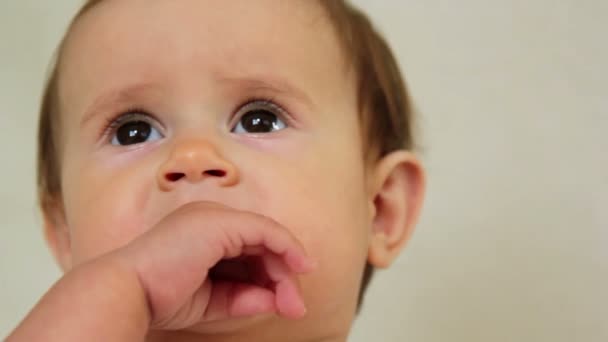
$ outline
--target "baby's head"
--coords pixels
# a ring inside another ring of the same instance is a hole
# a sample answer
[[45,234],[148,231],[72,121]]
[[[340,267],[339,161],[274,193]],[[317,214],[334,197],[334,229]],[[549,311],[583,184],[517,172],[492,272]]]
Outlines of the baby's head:
[[43,100],[40,122],[38,168],[39,193],[48,241],[63,271],[130,242],[180,206],[193,201],[207,200],[269,216],[289,229],[319,263],[319,269],[300,280],[309,314],[303,320],[291,322],[269,317],[246,327],[269,334],[295,332],[317,338],[346,335],[374,267],[386,267],[394,260],[414,229],[424,190],[424,173],[413,153],[411,110],[403,81],[391,51],[363,14],[339,0],[248,0],[244,1],[162,0],[90,0],[76,18],[60,47]]

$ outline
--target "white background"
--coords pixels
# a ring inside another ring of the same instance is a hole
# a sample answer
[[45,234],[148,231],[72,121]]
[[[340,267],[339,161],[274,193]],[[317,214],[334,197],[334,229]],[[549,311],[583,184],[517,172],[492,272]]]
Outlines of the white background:
[[[368,12],[388,38],[399,57],[420,116],[419,125],[430,184],[424,216],[411,243],[392,269],[378,274],[370,291],[361,317],[357,320],[351,341],[400,341],[445,342],[501,341],[608,342],[608,0],[464,0],[372,1],[358,0],[358,4]],[[0,337],[5,336],[60,274],[43,242],[35,200],[35,130],[40,93],[45,71],[53,50],[78,4],[78,0],[0,0],[0,235]]]

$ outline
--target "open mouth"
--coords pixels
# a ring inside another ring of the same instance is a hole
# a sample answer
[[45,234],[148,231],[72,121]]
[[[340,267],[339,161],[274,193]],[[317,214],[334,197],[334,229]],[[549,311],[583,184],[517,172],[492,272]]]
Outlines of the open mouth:
[[260,257],[252,256],[240,256],[235,258],[222,260],[210,269],[209,276],[212,282],[224,282],[243,283],[255,285],[267,288],[272,284]]

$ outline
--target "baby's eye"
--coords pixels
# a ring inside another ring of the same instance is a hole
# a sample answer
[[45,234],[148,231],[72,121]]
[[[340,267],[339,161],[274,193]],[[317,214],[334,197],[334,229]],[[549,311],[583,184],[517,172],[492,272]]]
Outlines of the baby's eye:
[[112,145],[125,146],[143,143],[145,142],[159,140],[164,136],[142,115],[131,113],[120,119],[114,124],[116,127],[113,131],[111,143]]
[[252,134],[269,133],[285,129],[289,126],[276,114],[282,114],[282,109],[276,105],[268,101],[257,100],[248,104],[239,111],[243,113],[238,122],[231,132],[241,134],[251,133]]

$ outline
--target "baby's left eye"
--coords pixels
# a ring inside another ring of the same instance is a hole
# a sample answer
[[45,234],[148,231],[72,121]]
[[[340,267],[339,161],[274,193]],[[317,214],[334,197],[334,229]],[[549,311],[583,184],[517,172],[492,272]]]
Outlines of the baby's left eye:
[[263,134],[283,130],[289,126],[274,112],[281,112],[281,110],[275,105],[267,101],[254,101],[243,108],[242,112],[244,112],[236,125],[232,130],[233,133],[242,134]]

